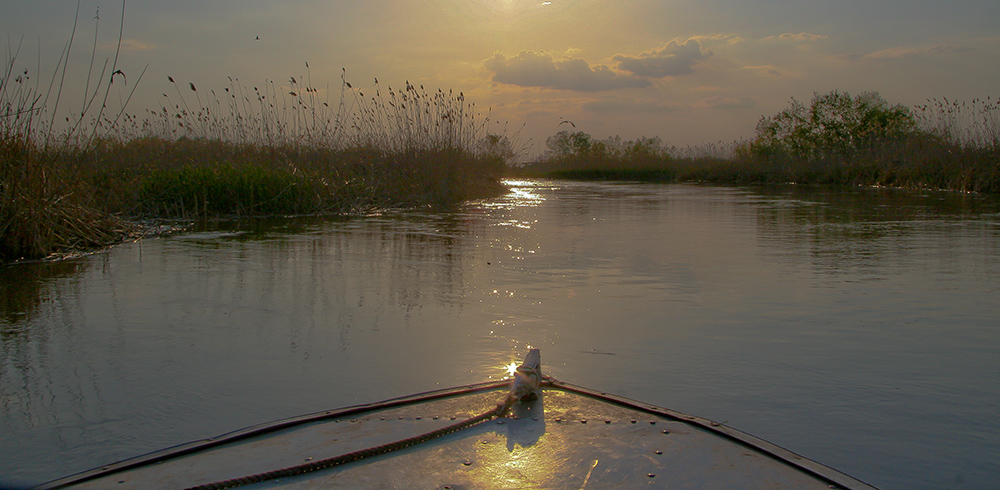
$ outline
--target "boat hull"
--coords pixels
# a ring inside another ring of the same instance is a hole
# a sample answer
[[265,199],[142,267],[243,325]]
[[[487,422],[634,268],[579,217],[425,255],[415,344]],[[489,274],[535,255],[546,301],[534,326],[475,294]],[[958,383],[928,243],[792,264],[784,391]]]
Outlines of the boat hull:
[[[671,488],[821,489],[838,488],[867,490],[875,487],[743,432],[709,420],[548,379],[536,400],[518,403],[506,416],[396,451],[297,476],[256,483],[249,488],[428,488],[451,489],[488,488]],[[508,383],[486,383],[419,394],[377,403],[328,411],[257,426],[215,438],[194,442],[51,482],[38,488],[179,489],[306,464],[428,433],[494,409],[507,393]]]

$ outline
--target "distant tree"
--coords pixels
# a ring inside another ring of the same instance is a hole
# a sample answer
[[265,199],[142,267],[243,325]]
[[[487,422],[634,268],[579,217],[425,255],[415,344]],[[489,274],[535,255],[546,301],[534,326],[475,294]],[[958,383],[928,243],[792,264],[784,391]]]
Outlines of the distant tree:
[[546,146],[550,157],[555,158],[580,157],[586,156],[590,151],[593,144],[593,138],[587,133],[580,131],[571,133],[567,131],[563,130],[551,136],[546,139]]
[[506,163],[510,163],[517,156],[517,152],[514,148],[512,143],[507,136],[496,134],[489,134],[480,141],[480,150],[488,156],[500,158]]
[[750,146],[751,153],[762,155],[786,153],[805,159],[815,158],[867,148],[913,134],[917,129],[916,119],[906,106],[889,104],[876,92],[866,92],[852,98],[848,92],[833,91],[825,95],[815,94],[808,107],[792,97],[788,108],[771,117],[762,117],[756,128],[756,137]]
[[660,137],[641,137],[636,140],[626,142],[623,147],[624,157],[628,159],[637,161],[658,158],[662,158],[668,154]]

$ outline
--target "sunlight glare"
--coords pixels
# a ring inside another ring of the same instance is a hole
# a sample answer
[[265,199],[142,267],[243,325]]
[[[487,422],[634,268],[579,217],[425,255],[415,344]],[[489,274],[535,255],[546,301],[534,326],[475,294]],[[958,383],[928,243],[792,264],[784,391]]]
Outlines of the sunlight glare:
[[550,6],[553,3],[549,1],[527,0],[494,0],[492,1],[483,2],[487,8],[495,14],[501,15],[505,17],[514,16],[518,17],[540,7]]
[[511,363],[505,366],[504,369],[505,369],[507,373],[505,379],[508,378],[513,377],[519,366],[519,364],[515,362],[511,362]]

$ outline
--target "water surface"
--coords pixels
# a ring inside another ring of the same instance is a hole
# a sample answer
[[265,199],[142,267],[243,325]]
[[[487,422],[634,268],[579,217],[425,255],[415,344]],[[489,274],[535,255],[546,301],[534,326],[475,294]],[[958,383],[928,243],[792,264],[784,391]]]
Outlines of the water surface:
[[545,372],[566,381],[722,421],[886,489],[994,488],[1000,445],[1000,203],[988,198],[948,193],[866,190],[834,191],[795,187],[737,189],[688,185],[603,184],[515,180],[508,195],[447,210],[396,211],[349,219],[295,219],[213,224],[180,234],[117,247],[110,252],[58,263],[16,265],[0,271],[0,481],[36,483],[161,448],[284,417],[506,376],[505,365],[522,357],[529,346],[541,348]]

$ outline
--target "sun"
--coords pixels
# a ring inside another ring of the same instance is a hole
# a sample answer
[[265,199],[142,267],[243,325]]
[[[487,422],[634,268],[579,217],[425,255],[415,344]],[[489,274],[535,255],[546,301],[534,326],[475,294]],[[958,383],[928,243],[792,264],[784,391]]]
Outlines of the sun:
[[504,367],[504,368],[507,372],[506,378],[513,377],[514,374],[519,366],[516,362],[511,362],[511,363]]

